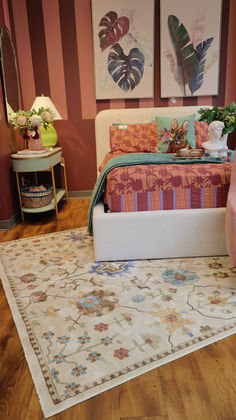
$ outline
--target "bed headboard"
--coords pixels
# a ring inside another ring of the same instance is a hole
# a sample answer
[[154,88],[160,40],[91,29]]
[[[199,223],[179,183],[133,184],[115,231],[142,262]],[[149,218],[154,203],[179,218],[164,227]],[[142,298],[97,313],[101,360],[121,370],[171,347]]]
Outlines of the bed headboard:
[[150,122],[157,116],[165,116],[174,117],[187,116],[197,112],[201,108],[209,107],[210,106],[201,105],[199,106],[190,106],[168,107],[141,108],[119,109],[114,109],[104,110],[98,113],[95,119],[95,132],[96,150],[97,168],[104,158],[106,154],[110,151],[110,146],[109,127],[114,123],[128,124],[137,123]]

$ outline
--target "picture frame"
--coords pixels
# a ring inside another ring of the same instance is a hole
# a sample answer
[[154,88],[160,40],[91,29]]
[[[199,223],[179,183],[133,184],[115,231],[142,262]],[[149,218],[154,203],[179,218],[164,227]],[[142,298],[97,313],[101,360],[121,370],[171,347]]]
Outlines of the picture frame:
[[154,9],[155,1],[153,0],[124,0],[92,0],[92,15],[93,37],[95,76],[95,83],[96,99],[152,98],[154,95]]
[[203,96],[213,96],[219,94],[220,43],[222,11],[222,0],[160,0],[160,46],[161,98]]

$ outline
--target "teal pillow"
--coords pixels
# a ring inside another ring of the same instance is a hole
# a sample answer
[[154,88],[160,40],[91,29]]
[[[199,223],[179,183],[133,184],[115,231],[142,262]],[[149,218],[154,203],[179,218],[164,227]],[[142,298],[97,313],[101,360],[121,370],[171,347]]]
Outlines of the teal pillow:
[[174,117],[176,116],[170,117],[156,116],[153,121],[156,122],[158,130],[158,151],[162,153],[166,153],[169,145],[169,143],[171,131],[170,132],[172,120],[175,119],[178,121],[178,126],[181,127],[182,123],[186,120],[190,121],[189,122],[189,128],[187,133],[187,137],[188,141],[192,148],[195,148],[195,131],[194,126],[195,114],[192,114],[192,115],[180,117]]

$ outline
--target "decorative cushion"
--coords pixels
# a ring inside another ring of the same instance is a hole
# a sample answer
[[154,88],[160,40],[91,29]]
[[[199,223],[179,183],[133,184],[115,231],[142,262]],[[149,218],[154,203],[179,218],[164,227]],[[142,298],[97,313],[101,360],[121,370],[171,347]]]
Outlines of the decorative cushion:
[[195,137],[194,126],[195,114],[192,114],[192,115],[180,117],[174,117],[176,116],[170,117],[156,116],[154,120],[156,122],[158,129],[158,151],[162,153],[166,153],[169,145],[169,143],[172,137],[171,128],[171,124],[174,119],[178,121],[178,127],[181,127],[182,123],[186,120],[190,121],[189,122],[189,128],[187,134],[187,139],[189,143],[192,148],[195,148]]
[[198,149],[203,148],[202,143],[203,143],[209,140],[208,131],[208,123],[195,120],[194,124],[195,130],[195,142],[196,146],[194,146]]
[[147,152],[156,153],[157,151],[158,136],[157,131],[157,126],[155,122],[150,123],[128,124],[111,125],[110,129],[110,144],[112,152],[119,151],[130,153]]

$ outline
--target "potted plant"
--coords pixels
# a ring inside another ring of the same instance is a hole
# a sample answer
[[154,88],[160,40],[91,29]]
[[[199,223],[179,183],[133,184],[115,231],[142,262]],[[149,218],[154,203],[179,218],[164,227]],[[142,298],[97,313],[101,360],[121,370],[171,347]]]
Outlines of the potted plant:
[[28,141],[28,148],[31,150],[42,150],[43,148],[41,141],[40,125],[45,129],[47,129],[54,119],[54,116],[52,112],[49,108],[41,108],[37,111],[33,109],[29,111],[20,110],[15,113],[9,113],[8,116],[9,124],[11,124],[15,129],[19,128],[19,132],[23,137],[25,141]]
[[230,105],[220,106],[214,106],[210,108],[201,108],[198,112],[200,115],[199,121],[203,121],[208,123],[209,124],[214,121],[220,121],[224,123],[224,127],[222,131],[222,136],[231,132],[236,128],[236,109],[235,104],[233,101]]

